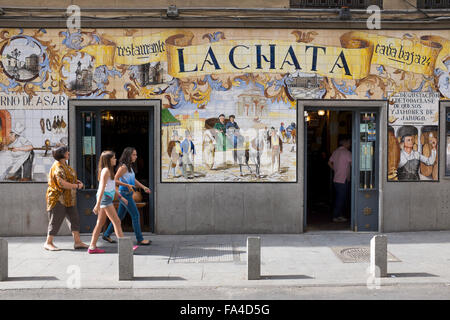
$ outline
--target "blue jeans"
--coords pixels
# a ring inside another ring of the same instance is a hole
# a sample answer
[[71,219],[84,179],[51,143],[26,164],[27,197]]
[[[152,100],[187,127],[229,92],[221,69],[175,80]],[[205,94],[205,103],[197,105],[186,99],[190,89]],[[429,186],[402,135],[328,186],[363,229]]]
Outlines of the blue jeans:
[[[132,224],[136,237],[137,241],[140,242],[144,240],[141,230],[140,225],[140,215],[137,207],[132,197],[133,193],[128,191],[119,191],[122,196],[128,201],[128,205],[126,207],[121,200],[118,209],[118,216],[122,221],[125,216],[127,211],[129,212],[132,220]],[[113,230],[113,226],[111,222],[103,235],[106,237],[109,237]]]
[[334,182],[335,192],[335,203],[333,213],[333,218],[337,218],[341,216],[343,216],[344,211],[346,207],[348,189],[349,185],[349,182],[343,183],[338,183]]

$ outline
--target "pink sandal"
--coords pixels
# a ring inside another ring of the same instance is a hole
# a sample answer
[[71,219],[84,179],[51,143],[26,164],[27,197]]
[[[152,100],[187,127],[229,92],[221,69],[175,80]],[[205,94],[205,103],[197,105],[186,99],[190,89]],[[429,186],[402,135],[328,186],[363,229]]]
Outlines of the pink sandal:
[[88,249],[88,253],[91,254],[101,253],[105,253],[105,250],[97,248],[93,249]]
[[133,247],[133,251],[138,250],[136,249],[140,246],[136,245],[134,246]]

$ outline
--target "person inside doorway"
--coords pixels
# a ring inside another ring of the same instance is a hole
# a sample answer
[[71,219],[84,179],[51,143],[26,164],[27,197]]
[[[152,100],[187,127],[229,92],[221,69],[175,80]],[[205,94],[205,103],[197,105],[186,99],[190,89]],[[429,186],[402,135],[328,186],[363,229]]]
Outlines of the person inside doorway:
[[344,222],[348,220],[344,216],[344,211],[346,207],[350,178],[350,171],[352,159],[352,155],[350,151],[351,142],[349,138],[344,138],[339,141],[339,146],[332,154],[328,162],[328,164],[334,172],[333,182],[335,191],[335,201],[333,211],[333,222]]

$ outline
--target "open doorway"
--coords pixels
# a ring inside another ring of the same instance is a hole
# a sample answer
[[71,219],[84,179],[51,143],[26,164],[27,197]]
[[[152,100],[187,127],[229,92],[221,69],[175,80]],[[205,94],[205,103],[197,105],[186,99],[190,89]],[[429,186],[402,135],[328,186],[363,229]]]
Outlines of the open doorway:
[[306,173],[307,177],[306,204],[306,231],[327,230],[351,230],[351,180],[346,191],[347,197],[341,212],[346,221],[333,221],[333,209],[336,202],[336,194],[333,182],[334,172],[330,167],[328,162],[333,152],[339,147],[340,143],[346,139],[352,139],[352,135],[353,111],[329,110],[307,110],[307,115],[305,125],[306,133]]
[[[125,147],[135,147],[138,156],[137,163],[136,179],[151,189],[153,193],[147,194],[139,189],[133,197],[140,213],[141,230],[145,232],[154,232],[154,182],[153,117],[153,109],[157,103],[151,101],[141,102],[137,104],[124,101],[113,101],[97,107],[95,101],[71,101],[73,113],[68,118],[75,119],[76,149],[76,168],[79,179],[85,184],[85,188],[77,193],[77,205],[80,216],[80,222],[81,232],[91,233],[98,217],[91,212],[95,204],[98,186],[97,175],[98,160],[102,151],[111,150],[116,153],[116,158],[119,159]],[[133,232],[131,217],[127,214],[122,223],[123,228],[125,232]],[[119,202],[115,198],[114,205],[118,208]]]
[[[133,147],[136,149],[138,156],[136,165],[137,169],[136,174],[136,179],[146,186],[149,186],[149,111],[110,110],[101,111],[101,150],[111,150],[115,152],[118,163],[123,150],[127,147]],[[140,218],[141,228],[143,232],[150,232],[149,195],[138,189],[133,196],[140,213]],[[124,232],[133,232],[131,217],[128,213],[122,222],[122,227]]]

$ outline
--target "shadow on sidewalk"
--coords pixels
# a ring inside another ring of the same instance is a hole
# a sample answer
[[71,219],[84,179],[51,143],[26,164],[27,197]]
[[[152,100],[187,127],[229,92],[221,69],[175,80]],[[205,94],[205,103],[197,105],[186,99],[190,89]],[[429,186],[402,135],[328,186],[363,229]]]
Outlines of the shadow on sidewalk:
[[314,279],[314,277],[312,277],[304,275],[266,275],[264,276],[260,276],[261,280],[283,280],[300,279]]
[[413,277],[438,277],[440,276],[428,273],[420,272],[416,272],[418,273],[389,273],[388,272],[387,277],[396,277],[400,278]]
[[162,276],[146,277],[138,276],[140,277],[135,276],[134,278],[133,276],[133,280],[144,281],[178,281],[182,280],[186,281],[186,279],[181,277],[173,276],[175,277],[166,276]]
[[7,281],[53,281],[60,280],[59,278],[52,276],[27,276],[23,277],[9,277],[8,276]]

